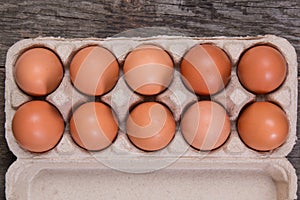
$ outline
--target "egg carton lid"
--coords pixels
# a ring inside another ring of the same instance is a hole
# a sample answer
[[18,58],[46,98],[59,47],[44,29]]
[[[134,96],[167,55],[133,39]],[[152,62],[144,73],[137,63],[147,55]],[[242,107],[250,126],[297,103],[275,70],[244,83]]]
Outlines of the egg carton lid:
[[[146,159],[137,159],[140,164],[135,173],[128,173],[128,168],[123,171],[113,170],[102,163],[92,160],[79,160],[75,162],[60,161],[38,160],[34,161],[26,159],[19,159],[11,165],[6,175],[6,195],[7,199],[12,200],[23,199],[21,200],[54,199],[80,199],[84,200],[101,198],[108,199],[164,199],[168,198],[175,199],[232,199],[240,199],[289,200],[296,199],[297,183],[297,177],[294,169],[287,159],[218,159],[210,158],[200,159],[182,158],[168,167],[148,173],[139,173],[147,170]],[[124,159],[119,159],[115,161],[121,166],[125,163],[131,161]]]

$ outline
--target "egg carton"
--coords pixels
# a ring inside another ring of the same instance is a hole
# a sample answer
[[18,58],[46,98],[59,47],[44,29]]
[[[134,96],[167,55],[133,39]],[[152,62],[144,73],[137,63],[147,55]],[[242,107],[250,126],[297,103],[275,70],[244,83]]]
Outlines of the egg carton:
[[[295,170],[285,157],[292,149],[296,140],[297,100],[297,57],[294,49],[286,39],[271,35],[253,37],[217,37],[207,38],[172,36],[160,36],[145,38],[108,38],[104,39],[92,38],[83,39],[45,38],[26,39],[18,42],[9,49],[6,62],[5,102],[6,122],[6,138],[9,148],[17,157],[17,161],[9,168],[6,178],[6,195],[8,199],[47,199],[50,195],[52,199],[97,199],[101,197],[105,199],[164,199],[170,197],[174,199],[191,199],[195,198],[210,199],[296,199],[297,179]],[[104,95],[96,98],[87,96],[75,89],[71,83],[68,67],[74,54],[81,48],[91,45],[100,45],[111,51],[119,61],[121,68],[128,53],[141,44],[153,44],[161,47],[169,53],[175,64],[174,78],[169,87],[162,93],[152,99],[168,106],[173,113],[177,126],[182,112],[189,104],[205,97],[197,96],[188,90],[182,82],[179,70],[180,62],[184,54],[193,46],[202,43],[211,43],[223,49],[231,59],[233,65],[229,84],[220,92],[210,97],[212,101],[218,102],[224,106],[228,112],[231,123],[231,133],[224,145],[217,149],[209,152],[198,151],[189,146],[184,139],[178,128],[174,138],[166,148],[153,152],[145,152],[136,148],[129,140],[126,135],[125,122],[130,108],[140,102],[147,101],[147,97],[136,94],[126,85],[122,72],[116,85],[111,91]],[[14,64],[19,56],[26,50],[33,47],[46,47],[54,51],[60,58],[64,66],[65,71],[63,79],[59,87],[45,98],[60,110],[66,123],[65,133],[56,147],[45,153],[32,153],[21,148],[13,138],[11,123],[15,112],[20,105],[35,98],[24,94],[15,83],[13,72]],[[275,102],[286,112],[289,122],[289,133],[286,142],[275,150],[266,152],[258,152],[247,147],[239,138],[236,128],[236,121],[240,111],[245,105],[255,100],[262,100]],[[116,113],[120,123],[120,128],[116,139],[111,146],[101,151],[93,152],[86,151],[75,144],[70,135],[68,124],[73,110],[81,104],[88,101],[102,101],[110,105]],[[276,91],[266,95],[256,95],[246,90],[240,83],[236,74],[236,67],[241,54],[247,49],[258,44],[268,44],[275,47],[282,53],[286,60],[288,68],[286,80]],[[148,193],[150,189],[155,192]]]

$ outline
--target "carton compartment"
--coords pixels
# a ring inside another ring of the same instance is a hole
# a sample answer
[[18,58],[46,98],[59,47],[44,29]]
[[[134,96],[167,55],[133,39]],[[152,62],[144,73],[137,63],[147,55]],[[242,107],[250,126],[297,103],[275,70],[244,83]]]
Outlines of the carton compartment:
[[294,199],[290,194],[292,186],[297,178],[289,176],[288,171],[291,170],[291,166],[287,165],[283,169],[281,164],[288,164],[287,160],[279,162],[265,162],[249,163],[249,161],[226,162],[198,160],[193,162],[180,160],[168,167],[163,169],[148,173],[128,173],[122,172],[108,168],[99,163],[37,163],[23,163],[19,161],[13,164],[13,168],[18,167],[17,171],[24,170],[23,174],[15,177],[14,187],[7,191],[8,199],[28,199],[32,200],[45,199],[49,197],[54,200],[65,199],[73,199],[182,199],[258,199],[269,200]]

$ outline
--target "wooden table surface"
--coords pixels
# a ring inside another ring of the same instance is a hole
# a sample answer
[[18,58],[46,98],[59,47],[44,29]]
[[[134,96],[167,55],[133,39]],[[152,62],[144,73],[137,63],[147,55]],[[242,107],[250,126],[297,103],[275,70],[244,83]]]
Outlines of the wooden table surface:
[[[138,34],[146,36],[150,34],[183,34],[189,36],[241,36],[265,34],[272,34],[287,38],[296,49],[299,63],[300,59],[300,1],[295,0],[281,1],[256,0],[252,1],[245,0],[236,2],[228,0],[221,1],[173,0],[169,1],[155,0],[148,1],[144,0],[86,1],[62,1],[56,0],[50,1],[38,0],[34,1],[28,0],[23,2],[16,0],[8,1],[0,0],[0,199],[4,199],[5,172],[9,166],[16,158],[8,149],[4,135],[5,131],[4,126],[5,121],[4,106],[4,89],[6,52],[10,46],[19,40],[26,38],[33,38],[39,36],[58,36],[72,38],[98,37],[102,38],[119,34],[132,36],[133,32],[123,32],[133,29],[148,27],[163,27],[148,30],[150,31],[137,30]],[[300,141],[298,141],[288,158],[297,170],[299,186],[300,168]],[[298,185],[298,197],[300,194]],[[297,133],[299,139],[299,129]]]

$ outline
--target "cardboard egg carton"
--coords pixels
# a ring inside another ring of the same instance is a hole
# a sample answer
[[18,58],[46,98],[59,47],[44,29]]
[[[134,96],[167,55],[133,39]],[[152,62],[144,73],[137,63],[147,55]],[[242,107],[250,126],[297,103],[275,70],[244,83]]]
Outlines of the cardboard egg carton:
[[[291,151],[296,140],[297,100],[297,57],[294,49],[288,41],[282,38],[270,35],[254,37],[227,37],[197,38],[174,36],[161,36],[146,38],[67,39],[59,38],[38,38],[19,41],[10,48],[7,55],[6,66],[5,110],[6,114],[6,139],[10,149],[19,158],[8,170],[6,178],[6,195],[8,199],[47,199],[50,195],[51,199],[97,199],[101,197],[105,199],[170,199],[221,199],[296,199],[297,181],[295,170],[285,157]],[[169,53],[175,64],[174,79],[168,88],[162,93],[154,97],[155,101],[162,102],[170,108],[177,123],[177,130],[174,138],[166,148],[155,152],[145,152],[136,148],[127,138],[125,129],[126,118],[131,107],[140,102],[147,101],[147,97],[136,94],[126,85],[122,72],[115,87],[105,95],[96,98],[84,95],[74,88],[70,80],[68,67],[74,54],[81,48],[91,45],[100,45],[111,51],[119,61],[121,69],[127,54],[140,44],[153,44],[161,47]],[[231,80],[224,90],[210,97],[212,101],[218,102],[226,108],[231,121],[231,133],[227,141],[218,149],[208,152],[198,151],[190,147],[185,141],[179,129],[179,122],[183,109],[191,103],[203,98],[194,94],[188,90],[182,82],[179,70],[181,60],[184,54],[193,46],[202,43],[212,43],[223,49],[231,59],[233,65],[231,75]],[[32,153],[19,147],[12,134],[11,122],[15,112],[20,105],[34,98],[23,93],[16,85],[13,73],[14,64],[19,56],[26,50],[33,47],[46,47],[54,51],[60,57],[65,69],[65,74],[59,87],[45,98],[59,109],[67,123],[63,137],[55,148],[45,153]],[[275,150],[267,152],[259,152],[248,148],[239,138],[236,128],[236,121],[240,111],[245,105],[255,100],[264,100],[274,102],[283,108],[287,115],[289,122],[289,133],[286,142]],[[101,151],[95,152],[86,151],[75,144],[69,133],[68,123],[73,111],[79,105],[88,101],[102,101],[107,103],[114,109],[120,122],[118,136],[111,146]],[[277,48],[282,53],[286,60],[288,68],[286,80],[276,91],[266,95],[256,95],[243,88],[236,74],[236,66],[241,55],[246,49],[258,44],[268,44]]]

